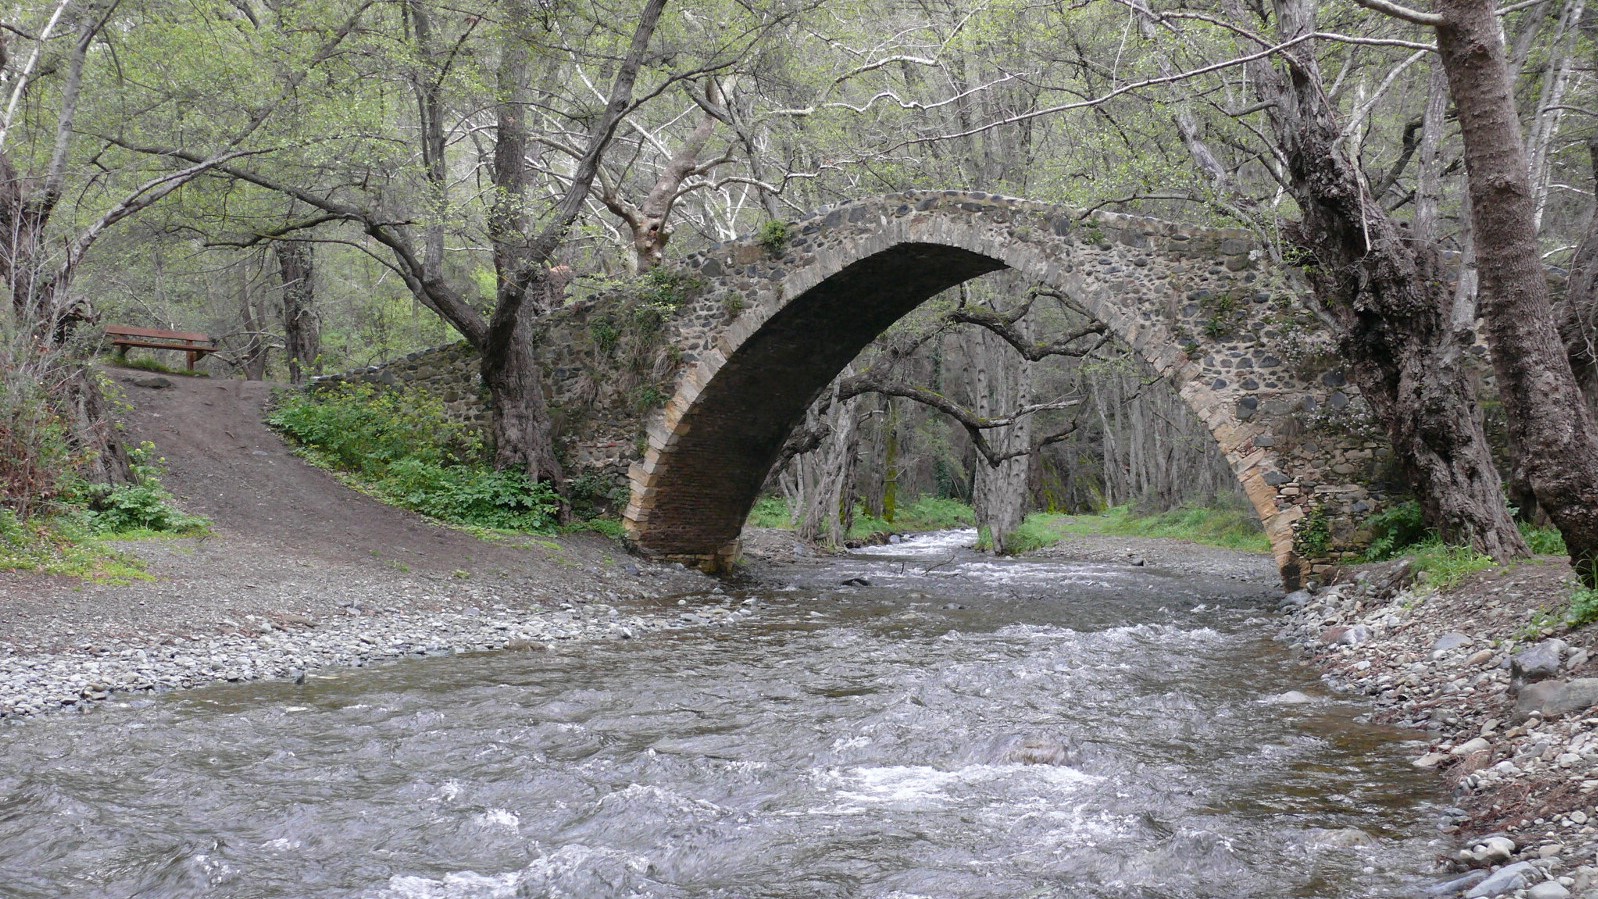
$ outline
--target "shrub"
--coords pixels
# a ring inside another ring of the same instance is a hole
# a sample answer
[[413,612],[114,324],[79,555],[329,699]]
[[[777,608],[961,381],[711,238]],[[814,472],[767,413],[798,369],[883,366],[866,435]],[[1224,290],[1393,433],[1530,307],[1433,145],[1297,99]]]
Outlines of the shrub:
[[780,496],[762,496],[755,504],[747,521],[749,525],[754,527],[792,529],[793,525],[791,514],[785,499]]
[[791,231],[789,225],[784,221],[773,219],[763,224],[758,234],[757,240],[768,253],[774,256],[782,253],[791,238]]
[[267,422],[299,443],[313,448],[333,467],[375,475],[402,458],[435,465],[464,464],[482,461],[485,452],[482,440],[475,427],[446,419],[443,401],[429,392],[413,388],[390,390],[364,384],[349,384],[326,390],[281,394]]
[[315,458],[331,467],[356,474],[361,482],[385,501],[452,524],[507,530],[548,531],[556,524],[561,500],[549,485],[530,483],[522,470],[494,470],[488,465],[483,441],[472,426],[447,420],[441,399],[417,389],[385,390],[368,385],[345,385],[335,389],[280,396],[268,422],[310,450]]
[[173,497],[161,486],[162,461],[154,456],[154,445],[147,442],[129,452],[134,478],[133,483],[118,485],[78,485],[74,492],[87,503],[86,523],[91,534],[102,535],[141,531],[168,533],[192,533],[204,531],[210,524],[208,519],[183,513],[175,507]]
[[1423,574],[1427,583],[1439,590],[1448,590],[1460,583],[1471,574],[1493,568],[1496,564],[1492,558],[1478,553],[1469,547],[1447,545],[1435,542],[1419,546],[1413,556],[1413,567],[1418,577]]
[[1570,606],[1566,614],[1566,622],[1573,627],[1581,627],[1598,621],[1598,590],[1585,587],[1578,587],[1573,593],[1570,600]]
[[1435,533],[1425,526],[1418,502],[1412,500],[1394,505],[1371,516],[1366,520],[1365,525],[1373,533],[1373,539],[1365,554],[1367,561],[1384,561],[1393,558],[1410,548],[1436,539]]

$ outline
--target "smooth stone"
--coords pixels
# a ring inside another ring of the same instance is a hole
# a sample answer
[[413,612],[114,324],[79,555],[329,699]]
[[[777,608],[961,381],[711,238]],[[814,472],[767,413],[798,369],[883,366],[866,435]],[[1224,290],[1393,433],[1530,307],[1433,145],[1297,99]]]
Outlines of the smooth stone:
[[1504,867],[1491,875],[1465,894],[1466,899],[1480,899],[1499,896],[1523,888],[1536,869],[1530,862],[1519,862]]
[[1432,653],[1444,653],[1468,645],[1472,641],[1468,636],[1458,633],[1445,633],[1434,642]]
[[1547,680],[1530,685],[1521,690],[1516,700],[1514,710],[1516,723],[1524,721],[1535,712],[1540,712],[1545,719],[1585,710],[1598,703],[1598,678],[1579,678],[1567,681]]
[[1489,749],[1491,744],[1485,739],[1480,737],[1476,737],[1450,750],[1450,755],[1455,756],[1461,756],[1470,754],[1476,752]]
[[1484,871],[1473,871],[1459,878],[1430,886],[1421,891],[1421,896],[1432,897],[1454,897],[1466,890],[1479,884],[1487,878],[1488,874]]
[[1527,899],[1568,899],[1571,895],[1568,889],[1556,881],[1547,881],[1531,888],[1527,894]]

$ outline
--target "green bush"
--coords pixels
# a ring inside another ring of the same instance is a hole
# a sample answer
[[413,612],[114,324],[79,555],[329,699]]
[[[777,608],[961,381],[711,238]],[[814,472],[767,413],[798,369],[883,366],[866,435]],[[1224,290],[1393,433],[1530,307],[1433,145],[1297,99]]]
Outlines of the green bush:
[[312,448],[333,467],[375,475],[401,459],[439,465],[480,463],[484,455],[483,441],[474,427],[446,419],[442,399],[426,391],[415,389],[387,390],[364,384],[351,384],[325,390],[281,394],[267,422],[299,443]]
[[1568,550],[1561,534],[1555,527],[1540,527],[1522,522],[1520,528],[1522,534],[1532,552],[1539,555],[1568,555]]
[[1566,614],[1566,622],[1573,627],[1581,627],[1598,621],[1598,590],[1585,587],[1578,587],[1572,594],[1569,608]]
[[748,525],[754,527],[792,529],[793,525],[789,508],[785,499],[780,496],[762,496],[755,504],[747,521]]
[[132,483],[117,485],[75,485],[74,496],[88,506],[84,521],[92,535],[111,535],[131,532],[186,533],[204,532],[211,524],[208,519],[183,513],[175,507],[173,497],[161,486],[162,461],[154,456],[154,445],[147,442],[129,452],[134,479]]
[[378,492],[398,505],[450,523],[506,530],[544,531],[556,524],[560,498],[545,484],[530,484],[523,471],[461,466],[446,466],[418,459],[401,459],[389,465],[376,485]]
[[1383,561],[1394,558],[1410,548],[1436,539],[1436,534],[1425,525],[1419,503],[1413,500],[1394,505],[1371,516],[1366,520],[1365,525],[1372,533],[1373,539],[1365,554],[1367,561]]
[[560,498],[547,484],[531,484],[523,471],[495,471],[489,464],[481,438],[473,427],[446,419],[443,402],[428,392],[413,389],[386,390],[367,385],[347,385],[328,390],[279,396],[268,423],[310,450],[314,458],[333,468],[353,473],[364,486],[388,502],[452,524],[517,531],[549,531],[558,519]]
[[1496,563],[1492,558],[1478,553],[1470,547],[1444,545],[1438,541],[1418,546],[1414,551],[1412,566],[1418,577],[1424,573],[1426,583],[1440,590],[1448,590],[1462,582],[1469,575],[1495,567]]

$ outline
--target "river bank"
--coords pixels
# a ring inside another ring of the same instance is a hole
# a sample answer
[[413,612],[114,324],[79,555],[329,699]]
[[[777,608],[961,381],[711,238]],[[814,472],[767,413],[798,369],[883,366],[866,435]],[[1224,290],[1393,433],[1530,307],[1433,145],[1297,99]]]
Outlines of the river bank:
[[1461,842],[1457,855],[1448,860],[1458,875],[1440,883],[1429,896],[1598,898],[1598,718],[1590,707],[1598,700],[1598,628],[1568,631],[1555,623],[1563,613],[1573,575],[1563,560],[1544,559],[1481,572],[1444,591],[1409,584],[1406,570],[1393,565],[1367,567],[1346,583],[1290,595],[1282,602],[1286,620],[1277,639],[1300,648],[1333,688],[1366,696],[1374,705],[1370,719],[1430,734],[1429,742],[1412,764],[1437,771],[1452,788],[1456,803],[1440,826]]

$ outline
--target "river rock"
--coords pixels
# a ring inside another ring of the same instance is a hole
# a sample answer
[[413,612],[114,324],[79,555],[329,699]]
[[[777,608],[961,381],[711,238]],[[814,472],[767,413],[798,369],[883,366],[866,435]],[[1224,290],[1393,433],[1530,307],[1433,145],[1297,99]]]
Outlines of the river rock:
[[[1490,748],[1490,743],[1485,739],[1481,737],[1477,737],[1455,747],[1450,751],[1450,755],[1455,756],[1462,756],[1485,750]],[[1511,853],[1513,850],[1513,845],[1511,845]]]
[[1550,638],[1511,656],[1511,675],[1525,685],[1545,680],[1557,674],[1560,668],[1560,656],[1565,644],[1560,640]]
[[1457,633],[1446,633],[1439,637],[1433,645],[1432,650],[1434,656],[1466,646],[1470,644],[1471,638],[1463,634]]
[[1321,635],[1321,642],[1326,645],[1341,645],[1356,646],[1370,639],[1371,633],[1368,627],[1361,625],[1346,626],[1342,625],[1335,625],[1325,629]]
[[1478,885],[1488,877],[1488,873],[1484,871],[1473,871],[1461,877],[1422,889],[1420,895],[1426,897],[1457,897],[1464,891]]
[[1514,712],[1516,722],[1524,721],[1535,713],[1540,713],[1546,719],[1584,710],[1598,703],[1598,678],[1578,678],[1566,681],[1548,680],[1533,684],[1521,690],[1516,700]]
[[1547,881],[1531,888],[1527,894],[1527,899],[1568,899],[1571,895],[1568,889],[1556,881]]
[[1500,896],[1524,888],[1536,870],[1529,862],[1519,862],[1504,867],[1491,875],[1465,894],[1466,899],[1481,899]]
[[1306,590],[1298,590],[1284,596],[1279,604],[1283,611],[1294,610],[1304,607],[1311,599],[1311,594]]
[[1504,836],[1491,836],[1474,844],[1469,848],[1460,852],[1460,860],[1475,867],[1488,867],[1506,862],[1512,858],[1517,847],[1514,841]]

